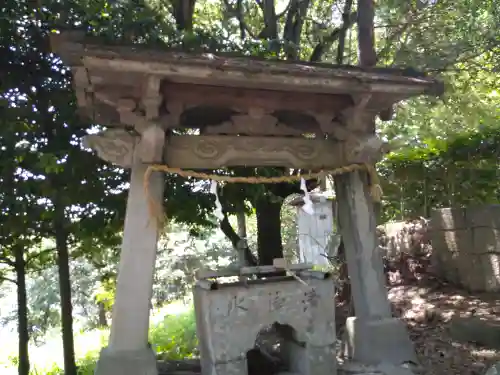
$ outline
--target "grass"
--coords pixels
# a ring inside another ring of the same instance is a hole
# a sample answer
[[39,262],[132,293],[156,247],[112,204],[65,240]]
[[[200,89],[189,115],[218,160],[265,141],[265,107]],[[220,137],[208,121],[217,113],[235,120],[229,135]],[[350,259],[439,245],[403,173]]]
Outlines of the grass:
[[[197,343],[194,311],[191,305],[186,305],[181,302],[177,302],[158,310],[153,313],[149,336],[153,349],[166,360],[189,358],[197,355]],[[75,353],[77,365],[79,369],[78,375],[93,375],[97,358],[102,347],[106,345],[109,333],[107,329],[95,330],[83,332],[75,335]],[[30,347],[31,375],[63,375],[62,365],[63,361],[62,354],[62,346],[60,334],[48,338],[45,345],[38,347]],[[16,345],[9,344],[8,347],[0,348],[0,371],[2,375],[17,374],[17,353],[6,353],[5,349],[16,350]]]

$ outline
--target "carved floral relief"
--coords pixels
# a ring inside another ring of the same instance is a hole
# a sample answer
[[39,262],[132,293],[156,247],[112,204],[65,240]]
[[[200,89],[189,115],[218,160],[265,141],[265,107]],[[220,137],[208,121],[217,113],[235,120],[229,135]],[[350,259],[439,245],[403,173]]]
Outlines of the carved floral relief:
[[130,168],[133,162],[134,150],[138,137],[131,134],[123,129],[108,129],[100,133],[86,136],[83,141],[85,147],[95,150],[100,158],[111,163],[118,165],[125,168]]

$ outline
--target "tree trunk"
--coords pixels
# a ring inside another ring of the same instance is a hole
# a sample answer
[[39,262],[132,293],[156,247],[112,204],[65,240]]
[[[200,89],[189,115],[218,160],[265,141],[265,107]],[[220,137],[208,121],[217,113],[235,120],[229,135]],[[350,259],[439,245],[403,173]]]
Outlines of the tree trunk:
[[340,289],[338,291],[338,298],[339,302],[344,303],[349,303],[351,298],[351,293],[350,286],[349,277],[346,258],[345,251],[345,247],[343,241],[341,241],[338,250],[337,258],[338,258],[340,265],[339,274],[338,278],[341,285]]
[[263,12],[264,18],[265,27],[261,32],[259,36],[264,39],[273,40],[278,39],[278,32],[277,17],[275,7],[275,0],[263,0],[261,4],[261,8]]
[[97,302],[99,314],[98,317],[98,321],[99,327],[107,327],[108,325],[107,319],[106,316],[106,311],[105,306],[103,302]]
[[283,258],[283,248],[281,234],[281,211],[282,203],[281,201],[273,202],[267,197],[261,197],[256,203],[257,230],[258,256],[260,265],[272,265],[275,258]]
[[245,238],[247,237],[246,224],[246,218],[245,213],[244,211],[240,211],[235,215],[237,216],[238,234],[240,238]]
[[[348,17],[345,21],[339,28],[335,28],[331,33],[315,46],[311,55],[310,60],[312,62],[317,62],[321,61],[324,54],[331,47],[335,41],[341,37],[342,33],[347,31],[352,25],[358,16],[358,12],[351,12]],[[340,40],[339,43],[339,48],[341,48],[340,45]]]
[[69,264],[68,233],[65,225],[64,206],[56,202],[55,207],[55,215],[54,226],[56,243],[60,293],[61,303],[62,336],[63,342],[64,368],[65,375],[77,375],[77,370],[75,362],[73,330],[72,305],[71,296],[71,286]]
[[291,1],[286,20],[283,33],[283,38],[288,44],[285,48],[286,55],[288,60],[295,60],[298,58],[299,46],[304,23],[310,4],[310,0],[291,0]]
[[240,267],[244,267],[248,265],[246,251],[250,249],[248,249],[247,237],[246,224],[246,219],[245,212],[243,210],[236,212],[237,220],[237,227],[238,235],[241,239],[237,246],[238,258],[239,263]]
[[235,251],[243,251],[244,261],[245,265],[250,266],[257,266],[258,264],[257,260],[248,247],[248,245],[245,240],[245,246],[243,249],[241,245],[242,238],[235,232],[228,219],[227,214],[225,214],[223,219],[220,223],[220,228],[227,238],[230,240]]
[[14,248],[15,264],[17,287],[17,303],[18,307],[17,311],[18,325],[18,336],[19,340],[18,357],[19,357],[18,370],[18,375],[29,375],[30,369],[29,354],[28,349],[29,341],[28,318],[28,310],[26,286],[26,266],[24,256],[24,250],[22,246],[16,245]]
[[345,46],[345,42],[348,26],[351,22],[351,12],[353,0],[346,0],[344,7],[343,14],[342,13],[343,24],[340,30],[338,45],[336,63],[342,66],[343,62]]
[[359,65],[365,67],[371,67],[376,65],[377,58],[375,50],[374,27],[374,5],[373,0],[358,0],[358,39],[359,61]]
[[193,18],[195,7],[196,0],[171,0],[173,14],[176,24],[177,30],[182,31],[191,31],[193,26]]

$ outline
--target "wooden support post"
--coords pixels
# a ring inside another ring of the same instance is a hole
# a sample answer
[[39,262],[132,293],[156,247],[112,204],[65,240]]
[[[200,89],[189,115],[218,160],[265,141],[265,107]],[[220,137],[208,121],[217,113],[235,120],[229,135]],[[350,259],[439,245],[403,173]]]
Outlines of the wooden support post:
[[[141,142],[124,138],[120,143],[108,133],[107,137],[101,135],[89,139],[94,146],[100,145],[101,156],[107,160],[121,161],[121,165],[131,167],[131,175],[117,283],[109,343],[101,352],[95,372],[98,375],[157,375],[156,357],[148,343],[150,305],[159,231],[158,222],[150,217],[149,207],[143,184],[144,177],[148,164],[144,164],[144,156],[154,159],[163,155],[164,134],[156,126],[145,130]],[[164,181],[163,173],[155,172],[150,181],[150,194],[158,203],[163,201]],[[117,147],[121,145],[127,145],[127,147]]]
[[347,325],[348,356],[355,361],[366,364],[390,363],[396,365],[417,361],[413,347],[405,327],[401,321],[392,317],[390,306],[386,291],[382,258],[379,250],[376,232],[376,222],[373,210],[373,205],[367,184],[367,176],[365,172],[356,171],[351,173],[335,177],[335,184],[338,208],[340,231],[344,242],[355,312],[357,316],[348,318]]

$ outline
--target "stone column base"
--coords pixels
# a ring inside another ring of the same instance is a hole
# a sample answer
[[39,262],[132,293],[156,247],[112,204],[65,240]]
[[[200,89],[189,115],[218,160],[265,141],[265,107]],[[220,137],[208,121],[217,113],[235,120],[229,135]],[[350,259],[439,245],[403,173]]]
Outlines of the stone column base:
[[156,355],[151,348],[146,348],[136,351],[115,351],[108,347],[101,350],[95,371],[95,375],[158,375]]
[[396,318],[389,318],[378,320],[363,320],[356,317],[348,317],[346,323],[346,354],[348,358],[355,362],[367,365],[378,365],[382,363],[398,366],[408,363],[418,364],[414,346],[404,323],[400,320]]

